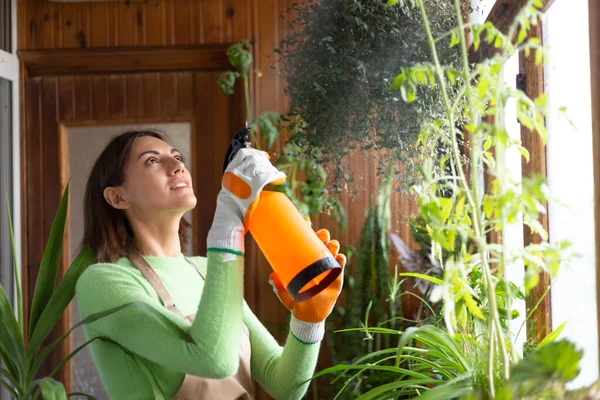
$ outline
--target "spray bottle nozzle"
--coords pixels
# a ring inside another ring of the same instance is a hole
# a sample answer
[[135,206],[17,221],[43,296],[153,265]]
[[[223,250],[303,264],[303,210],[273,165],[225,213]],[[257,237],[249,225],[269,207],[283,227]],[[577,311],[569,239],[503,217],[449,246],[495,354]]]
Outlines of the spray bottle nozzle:
[[249,136],[250,130],[247,121],[245,127],[238,131],[231,140],[227,149],[224,161],[223,168],[224,173],[229,164],[235,157],[238,151],[242,148],[251,147],[251,143],[249,141]]

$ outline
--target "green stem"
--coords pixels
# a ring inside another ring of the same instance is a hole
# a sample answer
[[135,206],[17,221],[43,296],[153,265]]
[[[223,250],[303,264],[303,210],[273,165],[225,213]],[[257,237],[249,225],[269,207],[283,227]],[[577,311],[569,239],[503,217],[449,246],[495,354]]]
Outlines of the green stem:
[[494,357],[496,336],[495,332],[495,328],[494,324],[491,324],[489,330],[490,328],[489,335],[489,341],[488,364],[488,382],[490,387],[489,389],[491,397],[492,398],[496,397],[495,396],[494,369]]
[[[495,287],[492,276],[487,255],[487,243],[486,238],[483,234],[482,225],[483,221],[479,205],[479,183],[478,174],[481,155],[479,149],[481,140],[474,131],[471,149],[472,191],[467,182],[461,160],[455,132],[455,121],[447,91],[443,69],[440,63],[432,34],[422,0],[418,0],[424,26],[434,61],[442,93],[442,100],[446,111],[450,126],[453,153],[456,161],[459,177],[471,208],[473,215],[472,221],[478,245],[482,255],[482,270],[485,282],[488,299],[490,306],[490,331],[492,331],[492,325],[495,325],[501,348],[505,347],[498,315],[497,305],[495,295]],[[477,121],[478,116],[473,103],[468,57],[460,0],[455,0],[456,15],[458,20],[463,66],[463,76],[465,87],[465,94],[469,104],[468,115],[471,121]],[[504,348],[503,355],[505,363],[508,366],[508,357]],[[491,389],[493,391],[493,375],[490,375]]]
[[[482,255],[482,269],[487,285],[486,289],[490,308],[490,325],[495,324],[497,336],[501,351],[504,367],[504,379],[508,381],[509,375],[509,360],[505,345],[505,341],[500,322],[495,293],[495,285],[493,281],[487,254],[487,238],[482,234],[483,216],[481,212],[479,191],[480,187],[479,174],[481,155],[481,139],[475,130],[472,137],[471,156],[471,166],[472,180],[471,185],[473,190],[472,197],[474,207],[472,208],[474,216],[473,221],[480,248]],[[465,92],[468,102],[468,117],[471,122],[477,122],[479,116],[473,102],[473,96],[469,78],[470,74],[468,55],[466,44],[466,37],[460,0],[455,0],[455,9],[458,22],[463,66],[463,73],[465,80]],[[498,103],[496,107],[501,106]]]
[[253,121],[253,119],[251,109],[249,91],[249,83],[248,76],[246,73],[243,77],[244,85],[245,98],[246,112],[246,119],[248,123],[254,122]]

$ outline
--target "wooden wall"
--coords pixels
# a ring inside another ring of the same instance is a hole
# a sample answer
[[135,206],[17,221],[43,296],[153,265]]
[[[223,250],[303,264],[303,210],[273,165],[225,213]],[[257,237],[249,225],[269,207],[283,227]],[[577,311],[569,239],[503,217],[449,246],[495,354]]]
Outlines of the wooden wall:
[[[286,10],[295,0],[151,0],[75,3],[55,3],[44,0],[18,0],[18,48],[22,51],[111,48],[143,48],[235,43],[246,38],[254,43],[255,67],[263,72],[262,78],[252,78],[251,97],[255,114],[273,110],[284,112],[289,104],[283,93],[283,83],[273,66],[274,50],[289,31]],[[195,72],[158,72],[121,75],[25,77],[23,91],[23,135],[36,131],[33,141],[24,144],[23,158],[28,163],[23,185],[27,223],[26,235],[23,239],[26,265],[34,270],[41,257],[42,244],[50,229],[49,210],[56,210],[60,194],[58,188],[50,193],[41,193],[41,184],[52,169],[52,159],[44,158],[40,150],[43,140],[56,140],[46,129],[62,119],[97,121],[153,118],[163,121],[176,118],[198,117],[189,100],[191,87],[202,92],[201,79],[208,79],[205,84],[213,84],[215,78]],[[313,219],[314,228],[327,227],[343,246],[357,242],[369,202],[374,200],[377,192],[376,157],[355,153],[347,161],[355,181],[356,195],[342,194],[341,198],[349,217],[348,229],[342,233],[328,216]],[[247,253],[246,300],[264,324],[281,340],[288,330],[285,321],[288,313],[275,299],[268,283],[270,268],[255,246],[250,245]],[[392,204],[395,229],[405,241],[410,241],[405,219],[416,208],[407,197],[396,192]],[[213,118],[209,124],[197,120],[198,125],[217,130],[229,130],[232,135],[237,127]],[[222,101],[208,104],[215,113],[226,117],[228,113],[218,112],[229,103]],[[159,102],[166,97],[179,102]],[[208,140],[197,131],[197,140]],[[191,171],[199,176],[203,171]]]

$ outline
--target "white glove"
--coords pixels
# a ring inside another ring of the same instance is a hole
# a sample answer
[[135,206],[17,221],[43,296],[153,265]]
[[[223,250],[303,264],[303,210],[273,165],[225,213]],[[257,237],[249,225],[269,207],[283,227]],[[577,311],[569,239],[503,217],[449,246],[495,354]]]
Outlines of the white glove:
[[244,250],[244,236],[247,229],[247,219],[252,213],[258,202],[260,192],[268,184],[280,184],[284,182],[287,176],[272,165],[266,152],[250,148],[244,148],[239,150],[235,157],[228,166],[223,176],[222,187],[217,199],[217,205],[212,227],[209,232],[207,242],[207,251],[230,253],[243,256]]

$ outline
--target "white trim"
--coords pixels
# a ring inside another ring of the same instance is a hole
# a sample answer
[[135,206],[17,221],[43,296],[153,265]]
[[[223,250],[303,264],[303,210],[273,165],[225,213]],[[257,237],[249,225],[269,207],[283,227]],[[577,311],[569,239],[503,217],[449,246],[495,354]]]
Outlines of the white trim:
[[13,82],[18,81],[18,76],[19,72],[18,65],[18,60],[16,55],[2,50],[0,50],[0,77],[7,79]]

